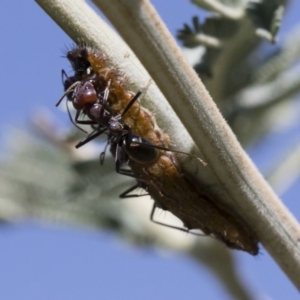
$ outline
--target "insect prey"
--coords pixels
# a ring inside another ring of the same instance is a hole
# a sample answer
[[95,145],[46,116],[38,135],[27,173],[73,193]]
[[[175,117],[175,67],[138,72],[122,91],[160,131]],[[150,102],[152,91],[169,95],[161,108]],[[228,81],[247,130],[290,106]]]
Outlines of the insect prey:
[[[65,92],[64,96],[72,103],[76,111],[75,119],[71,121],[77,126],[84,125],[91,125],[93,129],[92,133],[88,134],[85,139],[77,144],[77,149],[105,132],[108,136],[108,143],[116,161],[116,171],[121,174],[136,178],[138,184],[121,194],[126,198],[135,187],[143,187],[155,201],[151,216],[153,220],[153,214],[156,207],[169,211],[180,219],[184,226],[183,231],[188,231],[194,229],[200,229],[205,235],[212,235],[229,247],[234,249],[243,250],[255,256],[258,252],[258,240],[253,231],[242,219],[223,207],[204,189],[195,185],[183,171],[176,157],[176,151],[170,150],[170,137],[157,126],[154,116],[139,104],[140,91],[135,94],[128,90],[127,83],[116,67],[112,67],[107,57],[99,51],[88,47],[79,46],[66,53],[75,73],[64,81]],[[122,165],[127,163],[130,169],[123,169]],[[84,115],[86,119],[81,119],[80,115]],[[105,158],[102,152],[101,161]]]

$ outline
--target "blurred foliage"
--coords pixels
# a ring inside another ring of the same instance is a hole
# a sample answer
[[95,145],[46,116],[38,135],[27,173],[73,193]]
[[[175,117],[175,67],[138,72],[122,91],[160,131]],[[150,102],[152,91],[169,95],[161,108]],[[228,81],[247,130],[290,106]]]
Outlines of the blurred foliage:
[[[280,27],[286,1],[252,0],[254,1],[209,1],[193,0],[194,4],[208,8],[214,13],[201,22],[197,17],[193,17],[191,25],[185,24],[183,28],[179,30],[177,36],[185,48],[194,49],[192,53],[193,58],[198,49],[198,58],[194,58],[193,64],[195,69],[211,94],[227,121],[243,144],[248,144],[262,137],[278,120],[271,121],[269,116],[275,108],[283,102],[290,101],[291,97],[296,94],[299,88],[299,80],[295,77],[293,82],[283,82],[285,76],[290,71],[285,64],[284,68],[285,51],[292,51],[285,46],[273,46],[269,53],[263,54],[260,50],[262,46],[266,48],[266,42],[276,42],[276,35]],[[299,52],[294,55],[293,64],[298,58]],[[277,85],[276,79],[282,84]],[[294,38],[299,34],[293,33]],[[282,86],[286,87],[283,93]],[[292,46],[297,48],[297,43]],[[186,51],[188,57],[190,52]]]
[[[28,217],[57,222],[65,222],[113,231],[126,240],[135,244],[157,246],[187,253],[210,268],[219,278],[234,299],[254,299],[236,273],[232,251],[228,251],[224,246],[210,238],[199,239],[155,225],[151,226],[148,218],[141,214],[141,206],[153,201],[144,197],[132,204],[131,200],[119,200],[117,196],[135,182],[131,179],[114,173],[114,160],[108,154],[102,167],[99,163],[99,154],[104,146],[92,142],[77,151],[74,146],[80,137],[73,128],[69,133],[58,134],[54,124],[47,116],[40,114],[40,119],[34,118],[34,129],[29,134],[17,130],[10,134],[17,143],[12,143],[5,157],[1,162],[0,175],[0,218],[4,221],[21,220]],[[190,25],[184,24],[182,29],[178,31],[178,38],[182,43],[189,59],[233,130],[244,145],[259,139],[281,122],[294,121],[293,114],[296,105],[293,98],[300,88],[300,75],[293,69],[300,56],[300,26],[292,31],[281,46],[272,45],[276,51],[262,52],[265,43],[274,44],[287,1],[265,0],[202,0],[191,0],[196,5],[212,12],[203,22],[194,16]],[[292,167],[299,166],[300,162],[288,162]],[[276,166],[274,170],[281,170],[282,166]],[[150,207],[146,211],[150,215]],[[294,155],[297,159],[300,155]]]
[[[280,28],[285,9],[289,3],[284,0],[260,0],[228,1],[206,0],[190,0],[196,5],[207,9],[212,13],[201,22],[198,17],[192,17],[191,24],[184,24],[182,29],[178,30],[177,37],[183,44],[186,55],[213,98],[230,126],[244,146],[254,145],[268,134],[284,129],[297,127],[298,121],[299,107],[296,97],[300,89],[300,24],[296,24],[292,30],[283,38],[280,44],[276,44],[276,35]],[[270,163],[270,168],[266,172],[267,178],[276,190],[282,193],[299,177],[300,163],[299,143],[293,149],[286,150],[283,157]]]
[[[147,197],[138,197],[134,203],[131,199],[122,200],[118,199],[118,195],[129,187],[135,184],[133,179],[125,176],[117,175],[114,170],[114,158],[107,153],[103,166],[99,164],[99,154],[105,145],[91,142],[81,149],[76,150],[74,146],[78,141],[78,130],[62,134],[55,133],[55,121],[50,122],[49,117],[41,112],[38,118],[33,119],[33,130],[27,132],[16,129],[8,135],[12,138],[9,150],[1,162],[0,175],[0,220],[4,222],[15,222],[30,218],[51,222],[65,223],[79,226],[84,226],[113,232],[125,241],[137,245],[163,248],[173,251],[185,252],[197,261],[208,267],[220,280],[229,293],[236,299],[253,299],[250,292],[244,286],[236,270],[232,253],[224,245],[209,237],[201,238],[158,225],[149,221],[150,212],[153,201]],[[135,194],[144,195],[144,191],[136,190]],[[163,221],[169,223],[168,219],[164,216]],[[218,261],[214,260],[217,255]]]

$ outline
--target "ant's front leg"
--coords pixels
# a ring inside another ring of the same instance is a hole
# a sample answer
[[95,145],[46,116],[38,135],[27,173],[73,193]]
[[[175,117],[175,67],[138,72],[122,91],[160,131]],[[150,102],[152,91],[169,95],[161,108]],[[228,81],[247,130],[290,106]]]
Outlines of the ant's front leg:
[[125,116],[124,115],[132,106],[138,99],[142,93],[141,91],[138,91],[132,98],[125,108],[123,112],[122,111],[121,116]]
[[98,125],[98,128],[94,128],[94,130],[89,134],[87,136],[84,140],[78,143],[78,144],[74,147],[78,149],[80,147],[99,136],[107,130],[107,128],[106,127],[102,128],[100,124],[95,121],[91,120],[79,120],[80,112],[81,111],[77,111],[75,117],[74,121],[76,124],[87,125]]
[[84,140],[79,142],[75,147],[77,149],[84,145],[90,141],[94,139],[104,133],[107,129],[105,126],[104,128],[95,130],[88,135]]
[[74,121],[76,124],[85,125],[95,125],[99,124],[98,122],[91,120],[79,120],[80,112],[82,111],[78,110],[76,113],[74,120]]
[[64,69],[62,69],[61,72],[61,77],[62,83],[64,87],[65,91],[74,83],[77,81],[76,78],[76,76],[68,76]]

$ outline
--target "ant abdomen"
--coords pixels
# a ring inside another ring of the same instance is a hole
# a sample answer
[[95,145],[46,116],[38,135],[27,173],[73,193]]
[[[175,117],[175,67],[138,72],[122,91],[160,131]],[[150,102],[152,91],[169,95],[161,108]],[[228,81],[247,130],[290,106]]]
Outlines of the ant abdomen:
[[154,161],[158,159],[159,153],[158,149],[153,146],[153,144],[152,144],[145,139],[139,136],[133,135],[132,135],[129,140],[124,141],[123,149],[127,154],[130,158],[136,162],[143,164],[153,163]]

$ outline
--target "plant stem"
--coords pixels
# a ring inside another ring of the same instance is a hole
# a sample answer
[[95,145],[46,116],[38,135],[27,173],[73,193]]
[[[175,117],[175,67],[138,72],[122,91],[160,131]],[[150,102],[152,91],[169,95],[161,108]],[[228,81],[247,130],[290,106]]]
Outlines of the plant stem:
[[[300,249],[299,245],[300,235],[300,228],[295,219],[277,197],[240,146],[235,137],[223,118],[203,85],[193,70],[186,62],[180,50],[155,11],[148,1],[134,0],[103,0],[95,2],[110,20],[140,59],[169,102],[203,154],[211,169],[220,188],[220,193],[253,227],[259,238],[265,247],[293,282],[300,290]],[[41,0],[36,0],[51,16],[76,42],[81,38],[90,43],[99,45],[100,49],[116,56],[123,59],[122,64],[119,59],[113,63],[123,65],[126,57],[131,56],[131,52],[120,49],[114,43],[114,37],[110,34],[105,39],[101,33],[104,27],[100,28],[96,16],[83,7],[85,3],[78,0],[57,0],[53,1]],[[165,111],[165,117],[157,116],[160,125],[170,114],[167,105]],[[177,141],[176,137],[180,136],[180,132],[176,128],[177,136],[171,135],[172,139]],[[173,127],[164,122],[163,126],[172,131]],[[156,106],[157,99],[151,97],[151,103]],[[132,79],[138,75],[131,75],[131,68],[127,68]],[[144,84],[136,83],[140,87],[146,85],[147,79]],[[155,108],[155,113],[161,109]]]

